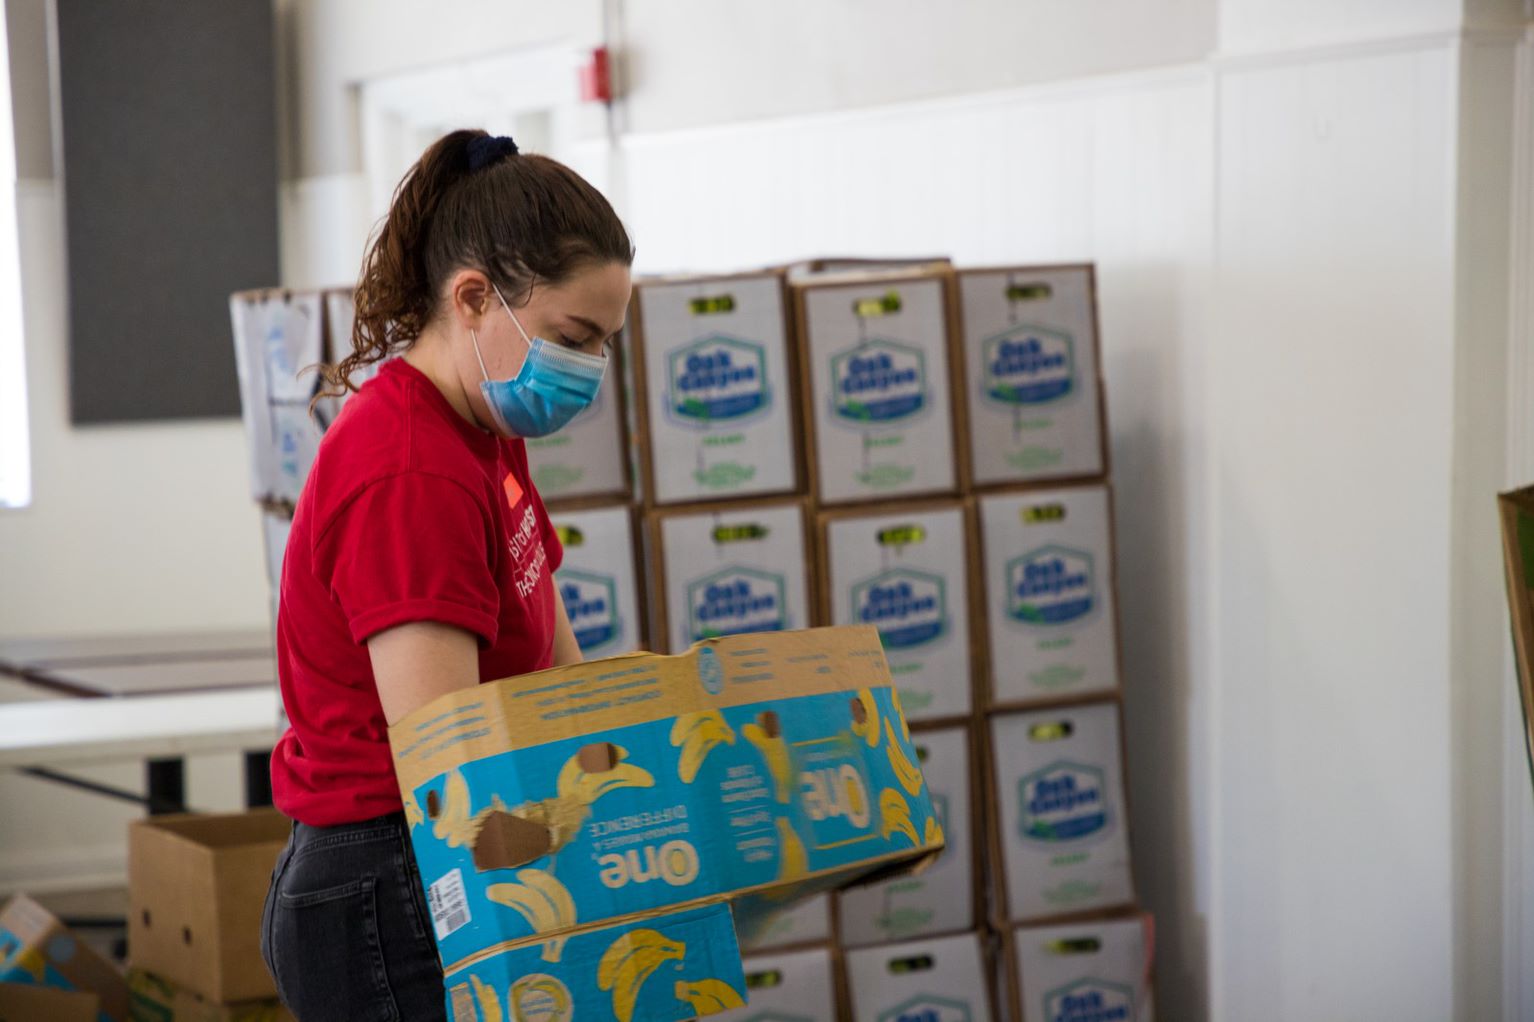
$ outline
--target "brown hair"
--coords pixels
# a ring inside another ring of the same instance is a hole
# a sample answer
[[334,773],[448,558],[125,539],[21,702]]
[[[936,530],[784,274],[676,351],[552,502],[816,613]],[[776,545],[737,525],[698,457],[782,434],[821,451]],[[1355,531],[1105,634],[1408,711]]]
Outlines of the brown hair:
[[351,352],[337,364],[320,366],[325,395],[336,396],[353,389],[349,377],[357,370],[410,347],[435,314],[440,292],[453,271],[466,266],[483,270],[513,305],[524,304],[536,283],[559,284],[584,267],[613,262],[632,265],[634,250],[624,226],[604,196],[566,165],[545,156],[518,153],[508,140],[493,140],[482,130],[458,130],[444,136],[430,146],[397,186],[387,218],[371,240],[354,294],[355,308]]

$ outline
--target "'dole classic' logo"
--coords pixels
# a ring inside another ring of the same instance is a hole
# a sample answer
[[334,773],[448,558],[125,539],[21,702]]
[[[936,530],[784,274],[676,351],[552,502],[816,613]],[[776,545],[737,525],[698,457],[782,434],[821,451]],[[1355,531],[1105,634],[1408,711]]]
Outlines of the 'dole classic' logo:
[[1062,546],[1048,545],[1013,559],[1006,564],[1007,616],[1024,623],[1039,625],[1061,625],[1080,620],[1090,614],[1096,605],[1092,554]]
[[1019,829],[1023,838],[1034,842],[1060,843],[1082,840],[1104,831],[1109,822],[1102,770],[1096,767],[1065,761],[1059,761],[1018,780]]
[[1134,1022],[1134,997],[1129,987],[1088,978],[1075,982],[1043,995],[1046,1022]]
[[1010,407],[1041,405],[1061,399],[1075,391],[1074,344],[1069,334],[1047,328],[1023,325],[986,340],[982,347],[982,393],[988,400]]
[[943,997],[920,995],[878,1015],[878,1022],[971,1022],[970,1007],[965,1002]]
[[750,632],[783,630],[787,628],[784,579],[781,575],[743,567],[731,567],[705,576],[688,585],[689,632],[693,640]]
[[557,575],[559,589],[577,642],[583,653],[601,649],[618,638],[620,622],[617,605],[615,580],[608,576],[571,569],[562,569]]
[[771,395],[766,376],[765,352],[761,345],[717,334],[702,338],[677,350],[669,356],[668,391],[665,399],[668,413],[682,424],[700,427],[749,417],[769,406]]
[[945,582],[940,576],[910,569],[900,568],[886,571],[854,585],[851,594],[854,622],[875,625],[886,648],[905,649],[924,645],[941,637],[947,629]]
[[925,356],[919,349],[893,341],[878,339],[838,353],[831,358],[832,401],[834,414],[843,422],[861,425],[890,425],[909,418],[922,411],[927,402],[927,384]]

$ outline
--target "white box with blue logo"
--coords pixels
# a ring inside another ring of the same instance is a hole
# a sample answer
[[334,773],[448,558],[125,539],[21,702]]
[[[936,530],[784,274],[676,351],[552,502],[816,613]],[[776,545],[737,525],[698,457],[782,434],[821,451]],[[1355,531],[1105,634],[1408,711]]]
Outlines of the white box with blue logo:
[[1019,706],[1047,700],[1071,699],[1116,692],[1120,682],[1111,492],[1105,483],[1045,490],[990,494],[977,499],[983,562],[989,644],[990,706]]
[[992,1014],[984,951],[980,935],[972,933],[848,951],[845,957],[853,1022],[991,1022]]
[[1152,978],[1153,932],[1149,915],[1060,925],[1020,928],[1008,934],[1007,962],[1014,1016],[1020,1022],[1153,1022]]
[[983,921],[978,904],[977,780],[973,775],[970,733],[966,726],[912,732],[911,740],[928,783],[935,812],[943,828],[948,843],[936,862],[923,872],[848,888],[838,894],[841,943],[853,947],[970,930]]
[[527,439],[526,446],[531,479],[545,501],[593,498],[627,499],[631,490],[625,395],[624,366],[620,346],[610,355],[608,368],[595,400],[559,431],[545,437]]
[[317,453],[318,445],[333,408],[324,402],[314,416],[309,403],[322,385],[317,373],[303,371],[326,359],[322,294],[272,290],[236,293],[229,299],[244,422],[250,456],[252,497],[295,504]]
[[765,272],[756,274],[639,281],[635,288],[630,346],[635,366],[645,500],[652,505],[798,492],[802,489],[787,300],[781,273]]
[[563,561],[554,578],[583,657],[592,659],[634,651],[644,646],[643,614],[637,570],[637,527],[632,509],[625,504],[576,510],[551,509],[548,514],[564,549]]
[[763,915],[753,926],[750,932],[739,934],[742,950],[751,953],[780,948],[830,942],[833,937],[831,894],[819,894],[802,900],[794,904]]
[[829,947],[749,956],[742,961],[749,998],[747,1005],[718,1015],[721,1022],[838,1022],[838,995],[833,954]]
[[960,441],[955,415],[957,374],[953,370],[956,329],[951,270],[943,265],[925,269],[818,275],[792,284],[800,341],[803,401],[807,423],[806,449],[815,495],[823,505],[899,498],[957,491],[965,482],[967,453]]
[[510,1008],[511,1017],[667,1022],[742,1006],[745,994],[735,929],[750,930],[764,913],[877,871],[902,871],[930,861],[943,848],[943,831],[895,701],[878,635],[869,627],[736,636],[710,641],[674,657],[638,653],[557,668],[445,695],[390,728],[390,738],[412,840],[445,974],[450,1015],[485,1021]]
[[739,506],[721,505],[711,509],[648,512],[646,516],[652,559],[653,610],[655,618],[654,644],[662,651],[682,651],[699,640],[742,633],[789,631],[813,624],[810,594],[811,567],[805,503],[796,500]]
[[975,656],[973,567],[976,562],[970,509],[963,501],[947,500],[909,504],[898,510],[837,510],[819,515],[823,574],[821,616],[831,624],[871,624],[879,629],[906,718],[913,722],[968,716],[974,701]]
[[995,878],[1001,897],[998,916],[1012,922],[1031,922],[1052,917],[1130,907],[1134,902],[1125,796],[1119,703],[1111,701],[990,717],[992,778],[990,807],[992,862],[1000,867]]
[[1053,479],[1098,477],[1107,474],[1107,457],[1093,266],[1078,265],[963,270],[958,275],[973,481],[978,486]]

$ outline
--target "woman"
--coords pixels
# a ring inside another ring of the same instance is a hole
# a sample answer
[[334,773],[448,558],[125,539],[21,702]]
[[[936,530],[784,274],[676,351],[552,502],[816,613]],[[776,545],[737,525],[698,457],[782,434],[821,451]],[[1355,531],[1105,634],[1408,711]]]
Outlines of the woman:
[[406,176],[363,263],[350,356],[322,372],[337,394],[353,372],[396,354],[352,397],[325,437],[296,509],[283,569],[277,642],[281,690],[290,725],[272,754],[273,802],[297,822],[276,866],[263,917],[262,949],[282,999],[301,1021],[445,1018],[442,971],[392,767],[386,727],[445,692],[581,659],[552,576],[562,551],[529,476],[523,438],[552,433],[592,401],[606,370],[605,349],[622,326],[629,298],[632,245],[609,202],[569,168],[479,131],[457,131],[435,142]]

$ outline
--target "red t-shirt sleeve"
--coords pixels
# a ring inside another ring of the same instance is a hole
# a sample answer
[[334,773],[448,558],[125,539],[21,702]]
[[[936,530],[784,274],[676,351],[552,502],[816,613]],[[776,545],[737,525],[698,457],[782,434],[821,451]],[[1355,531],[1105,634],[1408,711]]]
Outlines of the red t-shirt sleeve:
[[497,641],[500,597],[492,565],[494,534],[490,509],[454,480],[426,473],[408,472],[370,483],[333,518],[315,542],[313,561],[316,576],[325,584],[345,615],[353,641],[360,644],[376,633],[409,622],[434,621],[469,630],[489,645]]

